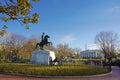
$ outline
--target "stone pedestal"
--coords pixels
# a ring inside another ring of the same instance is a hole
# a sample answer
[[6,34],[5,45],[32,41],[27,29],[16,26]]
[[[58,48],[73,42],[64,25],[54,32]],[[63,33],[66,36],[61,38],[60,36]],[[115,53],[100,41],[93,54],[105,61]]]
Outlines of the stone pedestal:
[[53,51],[45,50],[36,50],[32,52],[32,57],[31,55],[30,63],[35,64],[48,65],[52,64],[51,63],[55,58],[55,53]]

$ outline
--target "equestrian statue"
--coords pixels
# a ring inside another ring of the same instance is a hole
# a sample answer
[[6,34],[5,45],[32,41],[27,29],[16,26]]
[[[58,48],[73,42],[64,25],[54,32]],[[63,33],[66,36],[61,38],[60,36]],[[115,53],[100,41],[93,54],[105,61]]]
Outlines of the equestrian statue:
[[51,46],[52,44],[52,42],[49,42],[48,39],[49,38],[51,37],[47,35],[45,35],[44,31],[43,34],[42,34],[40,43],[37,43],[36,45],[36,49],[38,46],[39,44],[39,46],[43,51],[44,46],[47,45]]

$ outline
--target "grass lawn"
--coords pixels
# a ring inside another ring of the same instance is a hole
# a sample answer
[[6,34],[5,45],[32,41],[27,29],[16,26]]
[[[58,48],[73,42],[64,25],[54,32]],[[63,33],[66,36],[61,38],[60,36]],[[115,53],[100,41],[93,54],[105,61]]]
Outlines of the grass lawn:
[[61,66],[46,66],[38,65],[30,64],[14,63],[0,63],[0,72],[9,73],[23,74],[27,75],[31,75],[44,76],[79,76],[88,75],[92,75],[101,74],[109,72],[108,70],[98,67],[85,65],[77,63],[73,64],[64,64]]

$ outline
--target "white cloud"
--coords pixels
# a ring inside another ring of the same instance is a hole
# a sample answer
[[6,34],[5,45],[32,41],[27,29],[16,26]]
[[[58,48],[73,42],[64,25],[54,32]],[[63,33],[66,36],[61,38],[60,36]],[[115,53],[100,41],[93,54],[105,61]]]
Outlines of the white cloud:
[[61,38],[61,43],[69,43],[67,44],[71,43],[77,39],[72,35],[66,35]]

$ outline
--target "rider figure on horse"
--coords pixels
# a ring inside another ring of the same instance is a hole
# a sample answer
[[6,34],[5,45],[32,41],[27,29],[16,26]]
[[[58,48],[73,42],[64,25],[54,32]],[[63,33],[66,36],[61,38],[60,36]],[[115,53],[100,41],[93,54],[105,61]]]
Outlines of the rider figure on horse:
[[44,31],[42,34],[40,43],[37,43],[36,46],[37,49],[38,44],[42,50],[45,44],[46,46],[47,44],[52,45],[52,42],[49,42],[48,39],[49,38],[51,37],[47,35],[45,35]]
[[41,42],[45,41],[44,40],[45,34],[43,31],[41,38]]

